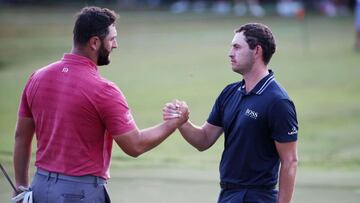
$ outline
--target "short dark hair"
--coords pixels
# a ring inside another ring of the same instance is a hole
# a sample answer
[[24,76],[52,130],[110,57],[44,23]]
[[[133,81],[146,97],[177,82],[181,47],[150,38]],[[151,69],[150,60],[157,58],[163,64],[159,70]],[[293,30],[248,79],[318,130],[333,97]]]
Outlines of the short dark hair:
[[243,32],[245,37],[246,41],[251,49],[253,49],[258,45],[262,46],[263,52],[263,60],[266,65],[268,64],[272,56],[275,52],[276,50],[276,46],[274,37],[271,31],[266,25],[259,23],[250,23],[243,25],[238,29],[234,32],[237,33]]
[[109,31],[108,27],[113,24],[114,24],[118,16],[115,12],[106,8],[92,7],[84,7],[76,16],[76,20],[73,31],[73,41],[75,45],[85,45],[92,36],[98,36],[102,40],[108,35]]

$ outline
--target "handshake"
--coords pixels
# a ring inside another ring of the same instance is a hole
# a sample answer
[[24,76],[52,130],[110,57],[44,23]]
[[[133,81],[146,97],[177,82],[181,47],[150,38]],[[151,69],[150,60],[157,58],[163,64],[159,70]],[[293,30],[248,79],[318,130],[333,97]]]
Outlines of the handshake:
[[166,103],[163,109],[163,120],[166,121],[171,121],[169,120],[176,122],[176,126],[179,127],[188,121],[189,117],[189,113],[190,113],[187,105],[185,101],[173,100],[172,102]]

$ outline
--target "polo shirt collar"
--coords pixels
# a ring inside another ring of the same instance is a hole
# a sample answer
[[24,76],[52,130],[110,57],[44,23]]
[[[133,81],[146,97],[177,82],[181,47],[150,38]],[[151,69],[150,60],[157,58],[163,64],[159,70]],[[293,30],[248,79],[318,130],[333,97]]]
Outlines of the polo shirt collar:
[[[267,75],[256,84],[256,86],[247,94],[252,94],[261,95],[266,89],[273,80],[274,82],[274,74],[272,70],[269,70],[269,74]],[[246,94],[245,86],[245,82],[246,81],[242,80],[241,85],[239,89],[242,93]]]
[[96,70],[97,70],[97,66],[93,61],[86,57],[80,55],[68,53],[65,53],[63,56],[62,60],[65,61],[72,61],[70,62],[80,63],[90,67],[91,68],[95,69]]

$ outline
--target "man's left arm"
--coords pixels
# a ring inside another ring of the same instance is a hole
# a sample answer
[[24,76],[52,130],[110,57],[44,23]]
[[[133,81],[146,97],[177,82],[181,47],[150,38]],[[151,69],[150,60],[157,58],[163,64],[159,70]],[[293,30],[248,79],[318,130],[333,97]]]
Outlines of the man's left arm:
[[296,141],[290,142],[279,142],[275,141],[276,148],[279,155],[281,164],[280,168],[279,181],[279,192],[278,199],[277,203],[290,203],[291,201],[295,185],[295,179],[297,167],[298,160],[297,149],[297,143]]
[[34,134],[35,128],[34,122],[32,118],[19,117],[17,123],[15,134],[15,140],[13,160],[15,173],[16,187],[18,187],[21,185],[27,187],[29,183],[28,172],[31,154],[31,147],[32,139]]

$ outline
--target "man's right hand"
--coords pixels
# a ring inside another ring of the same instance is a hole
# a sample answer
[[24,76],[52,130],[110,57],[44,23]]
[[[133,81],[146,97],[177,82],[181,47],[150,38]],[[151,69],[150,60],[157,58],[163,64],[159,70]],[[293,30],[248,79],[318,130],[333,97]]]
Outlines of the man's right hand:
[[177,126],[179,127],[188,121],[189,117],[189,113],[190,113],[187,105],[185,101],[174,100],[174,101],[165,104],[165,105],[163,109],[163,120],[166,121],[174,119],[177,119]]

